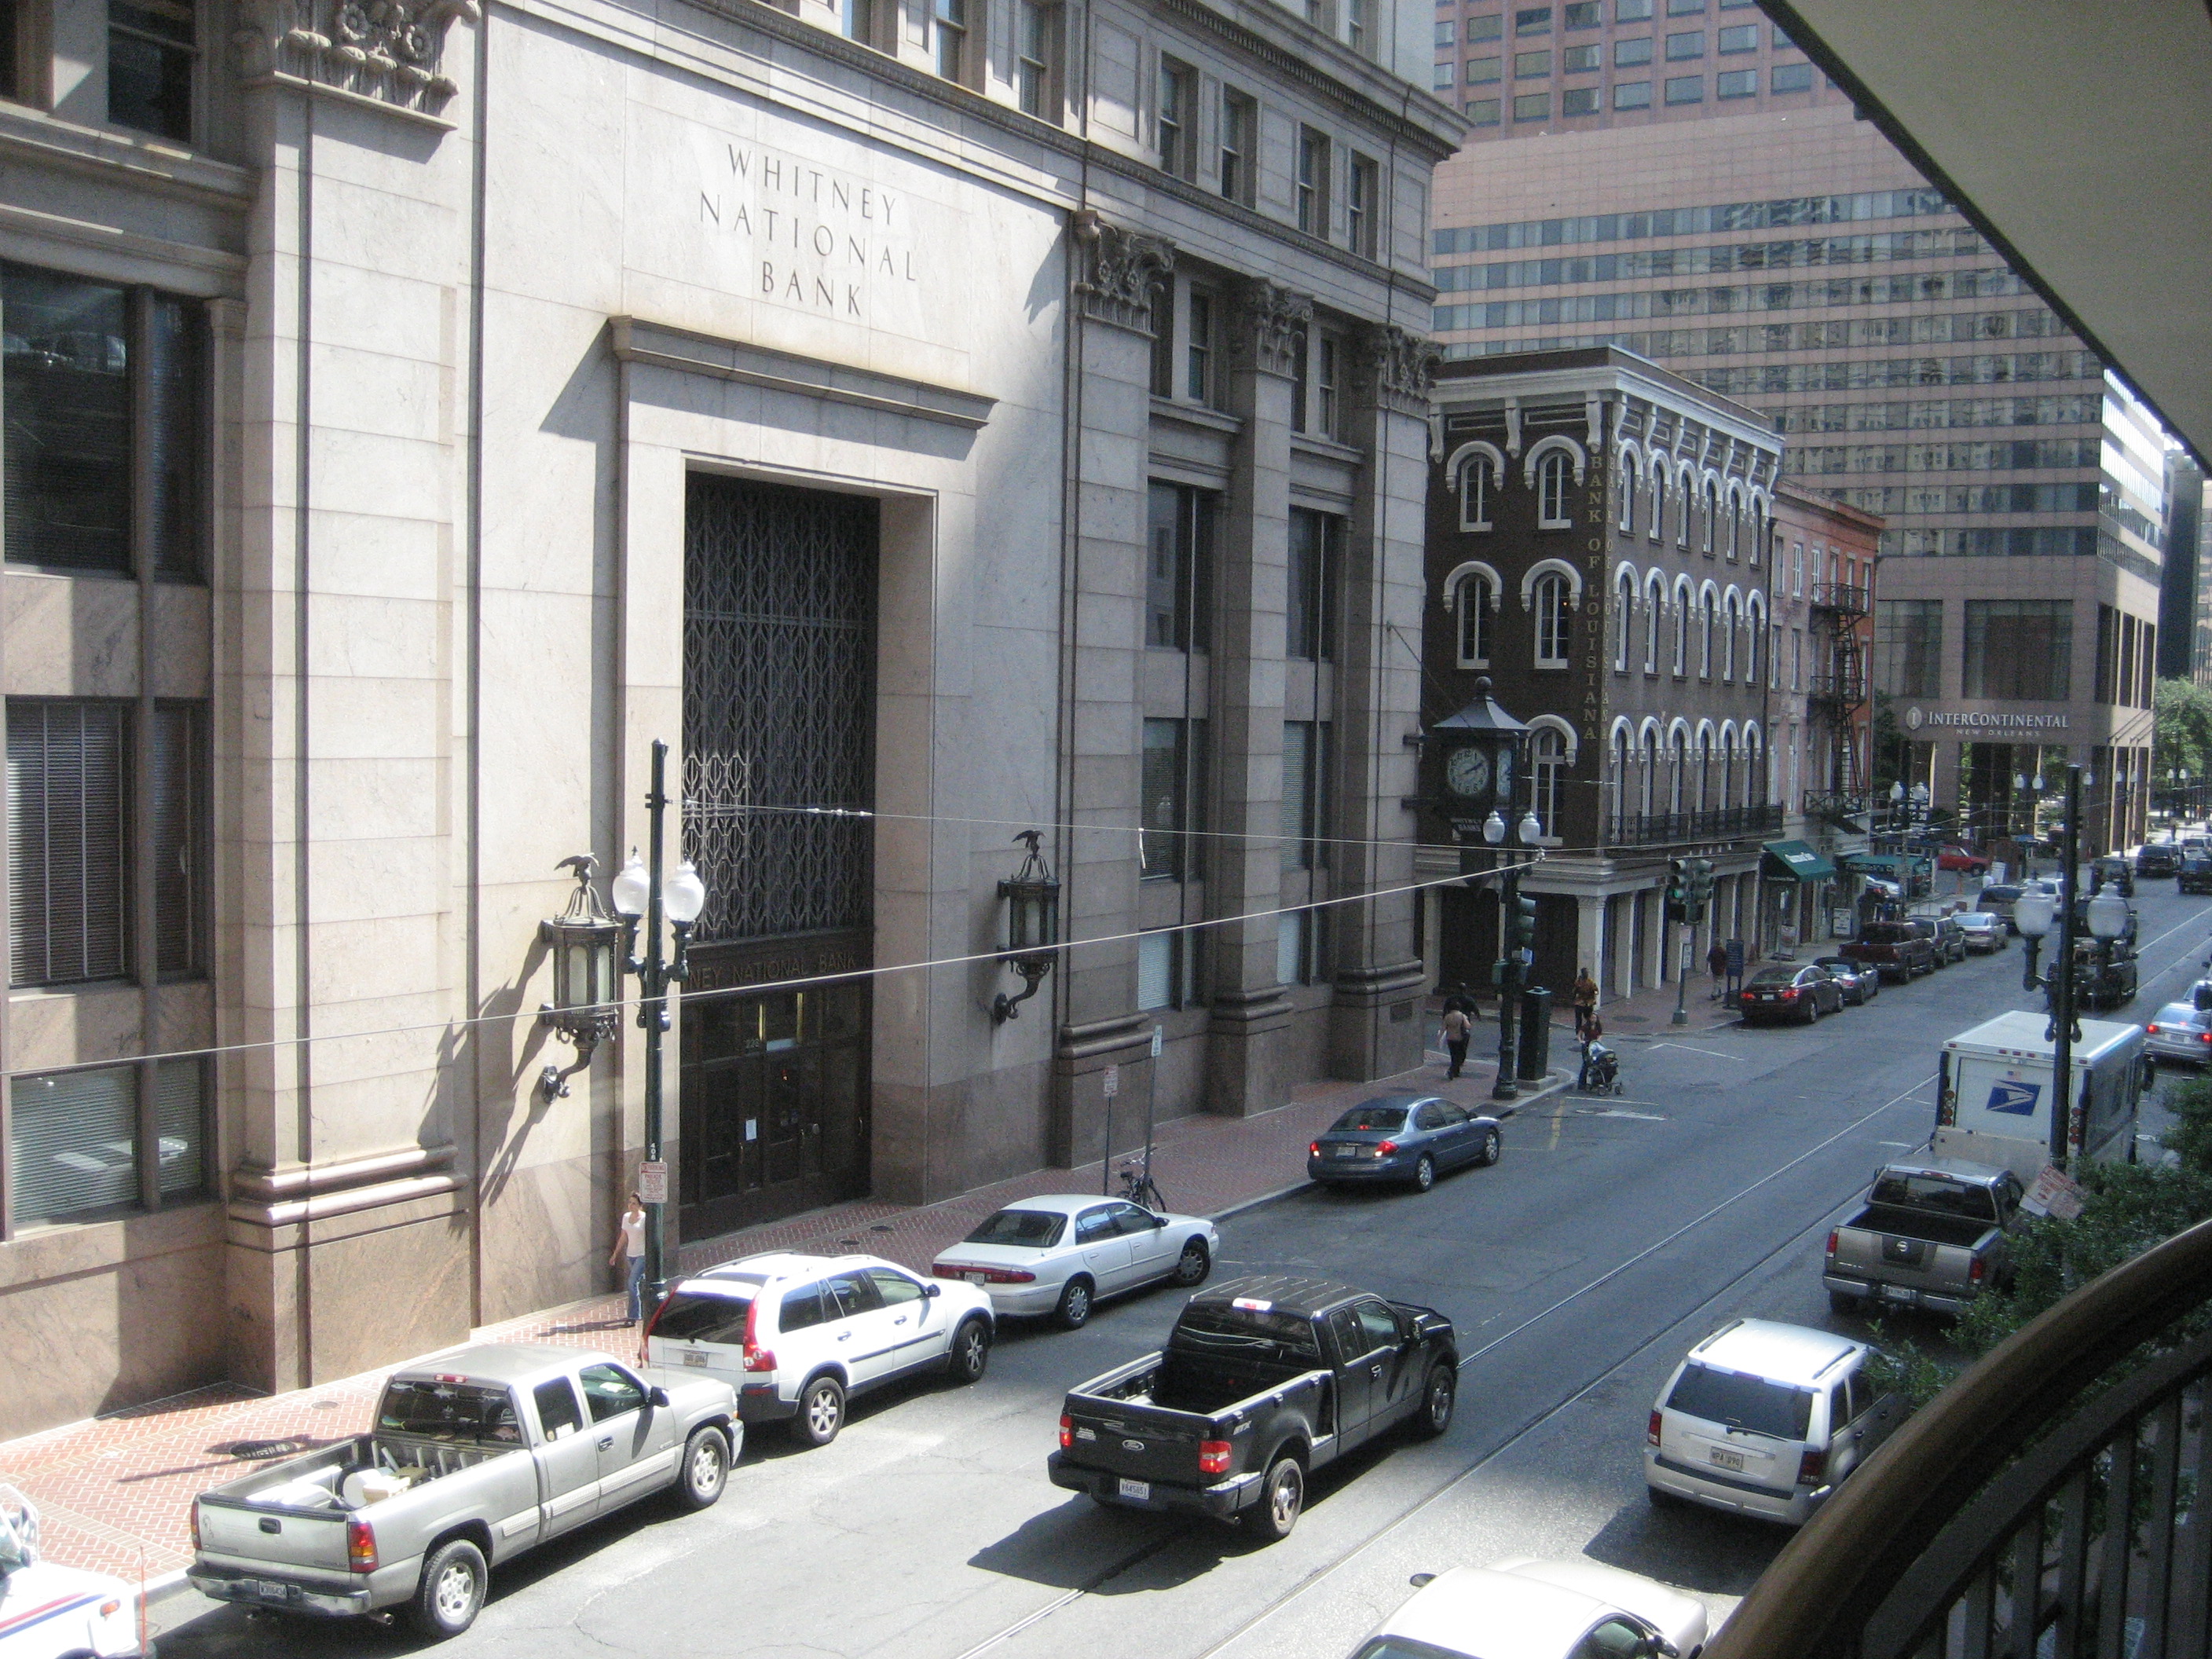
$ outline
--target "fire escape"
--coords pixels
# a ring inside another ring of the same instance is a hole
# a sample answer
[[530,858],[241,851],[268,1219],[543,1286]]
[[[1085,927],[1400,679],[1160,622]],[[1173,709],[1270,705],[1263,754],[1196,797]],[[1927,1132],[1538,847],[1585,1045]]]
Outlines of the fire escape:
[[1870,805],[1865,720],[1869,696],[1868,653],[1861,627],[1869,611],[1869,592],[1865,586],[1820,582],[1811,589],[1809,620],[1814,670],[1808,691],[1808,714],[1814,728],[1818,783],[1805,792],[1806,815],[1847,826],[1852,817],[1867,813]]

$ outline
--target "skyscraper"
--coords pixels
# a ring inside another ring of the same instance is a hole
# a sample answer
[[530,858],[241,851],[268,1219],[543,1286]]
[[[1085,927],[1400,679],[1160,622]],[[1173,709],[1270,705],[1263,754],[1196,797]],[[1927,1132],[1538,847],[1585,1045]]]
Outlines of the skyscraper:
[[2153,418],[2032,289],[1748,0],[1583,0],[1517,7],[1477,0],[1438,7],[1437,84],[1475,124],[1468,144],[1437,173],[1433,228],[1437,333],[1452,357],[1613,343],[1773,417],[1785,436],[1784,477],[1887,518],[1876,631],[1877,782],[1923,781],[1966,827],[2006,821],[2014,787],[2059,746],[2092,766],[2098,840],[2135,839],[2144,808],[2163,529],[2162,441]]

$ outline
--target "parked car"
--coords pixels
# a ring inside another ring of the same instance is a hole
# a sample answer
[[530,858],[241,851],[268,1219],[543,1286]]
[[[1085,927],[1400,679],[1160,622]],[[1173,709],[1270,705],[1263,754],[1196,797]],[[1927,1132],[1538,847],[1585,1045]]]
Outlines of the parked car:
[[1796,1526],[1809,1519],[1835,1488],[1895,1430],[1906,1413],[1901,1398],[1876,1389],[1867,1371],[1875,1351],[1868,1345],[1822,1330],[1760,1320],[1734,1319],[1691,1350],[1662,1388],[1648,1419],[1644,1462],[1648,1491],[1655,1505],[1680,1500]]
[[2146,843],[2136,851],[2134,862],[2134,872],[2138,877],[2171,877],[2179,874],[2182,856],[2182,848],[2174,842]]
[[1858,1211],[1828,1233],[1824,1257],[1824,1280],[1835,1311],[1851,1312],[1871,1302],[1918,1307],[1948,1315],[1961,1313],[1981,1292],[2003,1281],[2010,1266],[2006,1235],[2018,1212],[2022,1188],[2008,1170],[1948,1157],[1893,1163],[1879,1171]]
[[1164,1280],[1188,1287],[1205,1282],[1218,1248],[1218,1231],[1205,1218],[1158,1213],[1123,1200],[1079,1194],[1048,1194],[1028,1198],[995,1213],[935,1258],[931,1270],[937,1278],[977,1287],[1000,1316],[1054,1316],[1069,1329],[1086,1323],[1097,1299]]
[[2212,894],[2212,853],[2193,852],[2185,853],[2177,877],[2177,891],[2183,894]]
[[1815,963],[1802,964],[1773,964],[1759,969],[1744,983],[1738,995],[1739,1008],[1745,1024],[1789,1023],[1812,1024],[1826,1012],[1841,1011],[1844,1001],[1841,988],[1823,967]]
[[2212,1065],[2212,1011],[2188,1001],[2166,1004],[2146,1026],[2146,1052],[2155,1060],[2185,1063],[2203,1066]]
[[1955,962],[1963,962],[1967,955],[1966,936],[1959,924],[1957,913],[1947,912],[1935,917],[1913,919],[1930,930],[1935,942],[1937,966],[1945,968]]
[[1965,951],[1970,954],[1995,954],[2005,949],[2009,938],[2006,919],[1986,909],[1960,914],[1954,920],[1962,935]]
[[191,1511],[195,1559],[185,1577],[203,1595],[301,1614],[340,1617],[403,1608],[422,1633],[440,1639],[467,1630],[483,1604],[489,1569],[585,1522],[672,1488],[687,1507],[703,1510],[719,1499],[743,1433],[731,1384],[699,1373],[639,1373],[605,1354],[550,1345],[487,1344],[442,1353],[387,1378],[371,1431],[256,1471],[199,1495]]
[[2025,889],[2021,884],[2009,884],[1984,885],[1977,896],[1977,903],[1981,912],[1996,915],[2003,925],[2008,936],[2017,932],[2014,908]]
[[119,1578],[46,1560],[41,1553],[40,1518],[36,1507],[15,1487],[0,1484],[0,1654],[6,1659],[152,1659],[152,1649],[140,1647],[140,1589]]
[[1922,919],[1863,923],[1858,938],[1839,947],[1838,954],[1875,968],[1887,979],[1904,981],[1935,971],[1939,963],[1933,929]]
[[1442,1170],[1462,1166],[1494,1164],[1502,1153],[1502,1125],[1498,1118],[1436,1097],[1413,1094],[1392,1094],[1375,1097],[1347,1110],[1309,1146],[1309,1178],[1323,1185],[1385,1182],[1404,1183],[1425,1193]]
[[1268,1542],[1288,1536],[1302,1510],[1308,1478],[1354,1448],[1370,1443],[1401,1423],[1424,1438],[1442,1434],[1451,1421],[1459,1362],[1452,1323],[1435,1309],[1391,1301],[1345,1284],[1304,1276],[1255,1275],[1229,1281],[1191,1297],[1160,1350],[1082,1383],[1066,1395],[1057,1449],[1047,1462],[1051,1480],[1106,1505],[1199,1514],[1225,1522],[1249,1516],[1249,1525]]
[[744,1423],[786,1423],[802,1442],[819,1447],[834,1439],[844,1424],[849,1398],[920,1370],[939,1368],[957,1382],[972,1383],[984,1375],[995,1327],[993,1306],[983,1291],[966,1283],[933,1283],[892,1262],[865,1255],[828,1257],[777,1253],[745,1258],[679,1281],[646,1326],[644,1346],[650,1363],[726,1382],[738,1390],[738,1412]]
[[1708,1638],[1708,1616],[1698,1599],[1654,1581],[1585,1558],[1559,1560],[1518,1557],[1484,1568],[1458,1567],[1437,1575],[1414,1574],[1416,1592],[1357,1648],[1352,1659],[1491,1659],[1506,1653],[1516,1659],[1591,1659],[1673,1654],[1692,1659]]
[[1991,860],[1963,843],[1950,843],[1942,847],[1936,855],[1936,866],[1938,871],[1963,872],[1976,875],[1984,875],[1990,870]]
[[1861,1006],[1871,1000],[1879,994],[1882,979],[1877,969],[1842,956],[1816,957],[1814,965],[1825,969],[1836,983],[1844,1002],[1848,1005]]
[[2093,860],[2090,866],[2090,891],[2094,893],[2106,886],[2112,886],[2123,897],[2133,897],[2135,890],[2132,869],[2126,856],[2119,854],[2106,854]]

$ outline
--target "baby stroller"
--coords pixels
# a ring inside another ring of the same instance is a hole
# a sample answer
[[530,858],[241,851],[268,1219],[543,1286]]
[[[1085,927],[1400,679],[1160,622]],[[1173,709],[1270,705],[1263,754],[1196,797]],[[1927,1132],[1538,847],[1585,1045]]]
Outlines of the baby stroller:
[[1600,1041],[1593,1040],[1586,1047],[1584,1060],[1577,1085],[1578,1091],[1589,1094],[1613,1094],[1618,1096],[1625,1093],[1625,1086],[1620,1080],[1619,1061],[1616,1054]]

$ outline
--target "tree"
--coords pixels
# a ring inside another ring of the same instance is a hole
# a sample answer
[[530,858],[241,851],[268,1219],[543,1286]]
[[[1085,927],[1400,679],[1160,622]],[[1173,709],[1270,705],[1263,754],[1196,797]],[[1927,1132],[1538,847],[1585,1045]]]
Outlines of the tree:
[[2186,678],[2176,678],[2159,680],[2154,691],[2154,775],[2171,776],[2177,769],[2185,768],[2196,777],[2205,776],[2212,766],[2212,692]]

